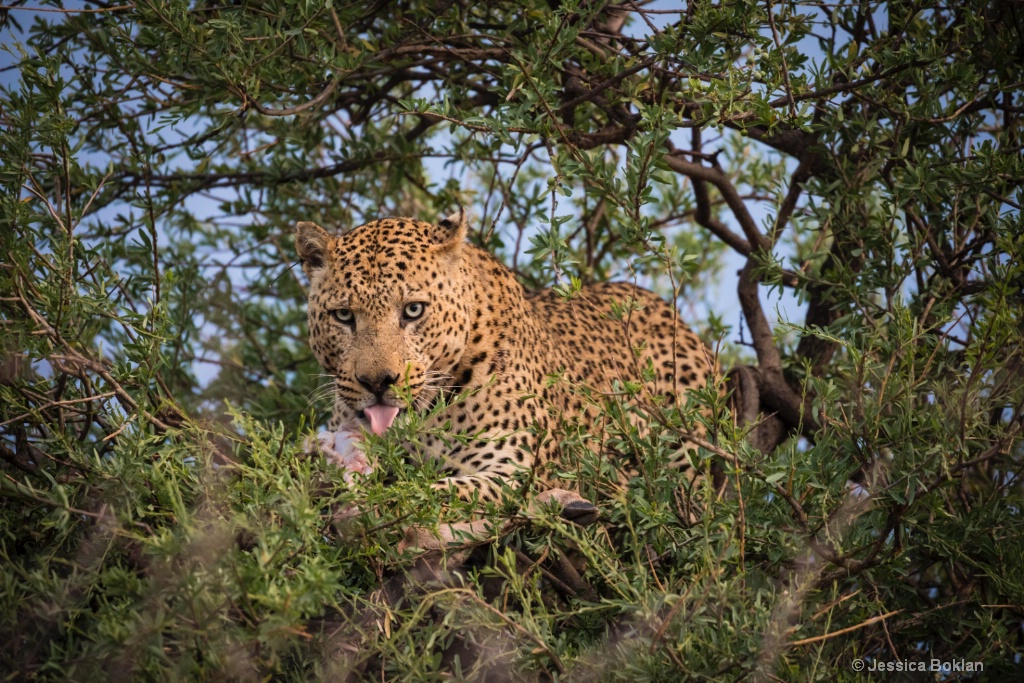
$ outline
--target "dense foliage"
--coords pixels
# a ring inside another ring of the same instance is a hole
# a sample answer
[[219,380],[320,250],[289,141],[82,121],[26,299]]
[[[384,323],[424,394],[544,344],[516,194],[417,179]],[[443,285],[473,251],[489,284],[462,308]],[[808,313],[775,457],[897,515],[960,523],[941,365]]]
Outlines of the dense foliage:
[[[0,10],[8,54],[0,94],[0,636],[0,675],[17,679],[226,679],[519,680],[857,680],[856,662],[979,662],[983,672],[947,671],[947,679],[1006,680],[1024,670],[1024,445],[1024,160],[1024,13],[1019,3],[768,0],[764,2],[469,2],[459,0],[352,3],[288,0],[185,3],[140,0],[56,11]],[[342,229],[385,214],[436,219],[460,203],[476,217],[473,239],[502,256],[528,287],[558,286],[567,297],[589,280],[634,279],[675,300],[732,372],[728,402],[712,388],[694,399],[712,408],[704,457],[719,464],[729,485],[690,527],[680,505],[680,475],[663,467],[685,416],[669,410],[643,439],[627,427],[629,404],[609,400],[607,430],[581,425],[559,436],[574,460],[565,472],[602,511],[600,524],[580,529],[552,515],[522,520],[514,496],[492,516],[513,521],[509,533],[477,548],[459,573],[426,576],[396,550],[404,528],[467,515],[429,490],[437,468],[406,466],[401,443],[416,436],[416,420],[368,446],[380,470],[353,489],[322,459],[303,456],[302,440],[324,417],[319,371],[305,342],[304,283],[290,240],[298,219]],[[603,454],[614,450],[639,458],[643,475],[620,487]],[[773,321],[764,295],[782,291],[788,315]],[[366,514],[343,518],[355,502]]]

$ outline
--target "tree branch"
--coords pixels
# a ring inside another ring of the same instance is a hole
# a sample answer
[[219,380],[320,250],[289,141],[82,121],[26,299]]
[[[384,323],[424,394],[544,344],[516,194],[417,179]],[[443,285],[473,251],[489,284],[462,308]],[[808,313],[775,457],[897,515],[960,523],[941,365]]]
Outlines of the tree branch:
[[717,165],[710,167],[684,159],[681,151],[673,151],[665,156],[666,163],[671,169],[688,176],[695,181],[709,182],[719,190],[730,209],[739,223],[747,239],[755,250],[770,251],[771,245],[766,236],[760,231],[739,194],[725,173]]

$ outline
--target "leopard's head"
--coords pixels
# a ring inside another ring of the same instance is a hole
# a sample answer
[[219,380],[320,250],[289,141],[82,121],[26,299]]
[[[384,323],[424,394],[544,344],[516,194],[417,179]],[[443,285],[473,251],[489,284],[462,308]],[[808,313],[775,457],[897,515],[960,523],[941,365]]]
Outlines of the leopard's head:
[[295,230],[296,248],[310,282],[308,316],[310,346],[319,362],[334,378],[335,416],[349,422],[360,421],[378,436],[386,431],[404,408],[426,409],[445,386],[451,384],[449,373],[466,349],[470,326],[470,284],[460,265],[468,225],[463,209],[436,224],[401,217],[376,220],[334,237],[312,222],[299,222]]

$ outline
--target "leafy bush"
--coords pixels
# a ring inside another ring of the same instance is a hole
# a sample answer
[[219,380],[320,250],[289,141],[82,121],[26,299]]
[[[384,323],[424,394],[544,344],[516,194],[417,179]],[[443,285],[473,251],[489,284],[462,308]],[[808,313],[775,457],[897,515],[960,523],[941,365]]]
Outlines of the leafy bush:
[[[1022,524],[1024,277],[1021,16],[1011,3],[688,3],[400,3],[100,3],[56,12],[16,7],[0,10],[10,54],[0,95],[0,248],[0,497],[1,673],[20,680],[172,679],[573,680],[859,680],[858,668],[944,662],[976,669],[931,672],[940,679],[1006,680],[1024,669],[1024,528]],[[549,511],[527,520],[519,493],[488,512],[500,534],[470,548],[460,571],[440,573],[398,550],[404,529],[466,519],[470,512],[432,493],[437,463],[408,464],[402,441],[417,436],[418,420],[368,445],[378,471],[354,488],[321,459],[304,455],[303,440],[324,417],[317,366],[305,343],[304,283],[294,261],[291,226],[303,219],[342,229],[386,214],[435,218],[461,202],[477,217],[473,240],[503,257],[529,288],[556,286],[568,296],[584,282],[633,278],[674,300],[717,350],[730,379],[728,401],[713,386],[691,402],[708,408],[708,438],[695,457],[720,469],[728,487],[691,492],[705,506],[695,526],[688,523],[684,477],[664,466],[694,410],[666,410],[646,436],[628,428],[628,400],[606,404],[607,429],[566,425],[564,476],[602,509],[600,524],[580,529]],[[642,475],[620,485],[607,453],[635,456]],[[786,315],[770,321],[765,295],[780,296]]]

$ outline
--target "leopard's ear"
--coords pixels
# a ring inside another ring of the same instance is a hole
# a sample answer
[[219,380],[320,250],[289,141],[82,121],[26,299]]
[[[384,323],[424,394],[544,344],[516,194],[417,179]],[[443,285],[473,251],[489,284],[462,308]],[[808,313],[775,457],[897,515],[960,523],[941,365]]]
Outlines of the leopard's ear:
[[323,229],[313,222],[298,222],[295,229],[295,240],[296,250],[302,263],[303,269],[308,277],[312,278],[313,274],[325,267],[327,259],[328,249],[333,238]]
[[460,206],[458,210],[439,222],[430,232],[430,241],[444,250],[454,250],[465,241],[468,230],[468,223],[464,207]]

